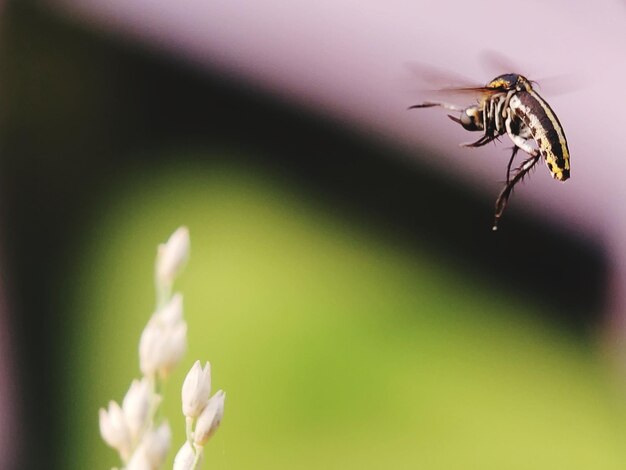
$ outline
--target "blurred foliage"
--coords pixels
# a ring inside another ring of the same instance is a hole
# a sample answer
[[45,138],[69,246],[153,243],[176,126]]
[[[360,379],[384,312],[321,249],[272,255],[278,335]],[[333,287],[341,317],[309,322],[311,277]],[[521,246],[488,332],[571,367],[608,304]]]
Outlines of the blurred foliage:
[[[180,409],[180,387],[185,374],[195,359],[212,361],[214,388],[227,390],[225,419],[208,447],[204,468],[331,469],[349,468],[508,469],[616,469],[624,467],[624,408],[612,393],[613,388],[600,360],[581,340],[543,320],[551,315],[521,297],[507,297],[479,279],[463,276],[432,253],[362,226],[359,221],[331,215],[280,178],[235,165],[200,164],[180,166],[173,164],[158,170],[131,173],[113,188],[86,225],[79,248],[81,262],[68,277],[74,290],[68,295],[72,321],[66,353],[66,433],[62,468],[108,468],[120,462],[98,437],[97,410],[111,399],[121,400],[132,378],[138,376],[137,342],[154,304],[152,271],[156,246],[182,223],[190,228],[192,247],[191,260],[177,287],[184,293],[190,350],[165,389],[164,411],[175,433],[172,457],[184,438],[184,422]],[[195,161],[224,160],[209,154]]]

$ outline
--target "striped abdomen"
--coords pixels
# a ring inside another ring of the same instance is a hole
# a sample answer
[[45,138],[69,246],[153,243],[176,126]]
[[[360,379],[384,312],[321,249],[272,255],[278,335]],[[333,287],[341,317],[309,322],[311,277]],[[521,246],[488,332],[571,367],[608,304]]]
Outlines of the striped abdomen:
[[570,156],[564,132],[558,119],[550,107],[533,89],[517,92],[511,98],[509,104],[516,116],[520,118],[529,129],[553,177],[561,181],[567,180],[570,176]]

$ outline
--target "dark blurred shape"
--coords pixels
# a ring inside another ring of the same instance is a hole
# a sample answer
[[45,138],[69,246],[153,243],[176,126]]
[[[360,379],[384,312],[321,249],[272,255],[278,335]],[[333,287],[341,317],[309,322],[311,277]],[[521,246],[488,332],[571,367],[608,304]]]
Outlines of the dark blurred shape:
[[30,443],[37,442],[38,451],[25,454],[22,468],[54,468],[58,460],[56,439],[63,439],[64,409],[72,399],[63,365],[67,350],[63,340],[65,326],[75,321],[63,309],[68,282],[65,276],[74,264],[74,246],[83,225],[108,187],[132,167],[151,168],[167,162],[155,160],[156,150],[166,148],[226,147],[240,150],[241,160],[227,164],[252,166],[281,176],[300,192],[321,201],[329,211],[347,219],[355,219],[410,249],[426,247],[466,275],[486,279],[497,291],[544,305],[567,330],[584,336],[603,309],[607,264],[599,246],[571,238],[568,234],[543,225],[515,210],[515,199],[497,234],[492,233],[493,198],[484,198],[462,182],[439,174],[380,142],[297,109],[220,77],[85,29],[58,17],[30,2],[14,1],[8,5],[2,32],[0,200],[4,259],[9,277],[7,289],[20,360],[22,405]]

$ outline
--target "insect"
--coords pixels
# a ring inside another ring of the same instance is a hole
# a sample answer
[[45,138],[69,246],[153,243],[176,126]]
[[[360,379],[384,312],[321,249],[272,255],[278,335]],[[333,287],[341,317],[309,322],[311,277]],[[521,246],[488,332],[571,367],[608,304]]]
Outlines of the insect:
[[[409,109],[439,107],[459,113],[459,117],[449,114],[449,118],[469,131],[480,131],[484,134],[475,142],[460,144],[466,147],[479,147],[498,139],[505,134],[509,136],[514,145],[507,167],[506,184],[496,200],[493,230],[497,230],[498,224],[508,203],[509,197],[513,189],[543,157],[552,177],[560,181],[566,181],[570,176],[570,157],[567,141],[562,127],[554,111],[533,87],[533,83],[522,75],[509,73],[498,76],[482,87],[455,88],[451,91],[470,92],[479,93],[478,103],[465,108],[442,102],[426,102],[409,107]],[[528,156],[513,172],[511,168],[516,155],[521,148]]]

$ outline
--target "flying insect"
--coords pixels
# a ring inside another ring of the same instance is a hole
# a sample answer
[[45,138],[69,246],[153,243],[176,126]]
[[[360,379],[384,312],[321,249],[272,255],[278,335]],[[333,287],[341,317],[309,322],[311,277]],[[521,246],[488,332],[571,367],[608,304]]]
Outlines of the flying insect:
[[[458,117],[449,113],[448,117],[469,131],[479,131],[484,134],[475,142],[460,144],[466,147],[481,147],[506,134],[514,144],[513,150],[507,166],[506,184],[496,200],[493,230],[497,230],[498,224],[508,203],[509,197],[513,189],[543,157],[552,177],[560,181],[566,181],[570,176],[570,155],[564,131],[556,115],[550,106],[534,89],[533,82],[521,75],[513,73],[506,73],[495,78],[482,87],[472,87],[449,89],[458,92],[473,92],[478,94],[477,103],[465,108],[443,102],[426,102],[410,106],[409,109],[440,107],[458,113]],[[518,150],[524,151],[528,156],[514,171],[510,170]]]

